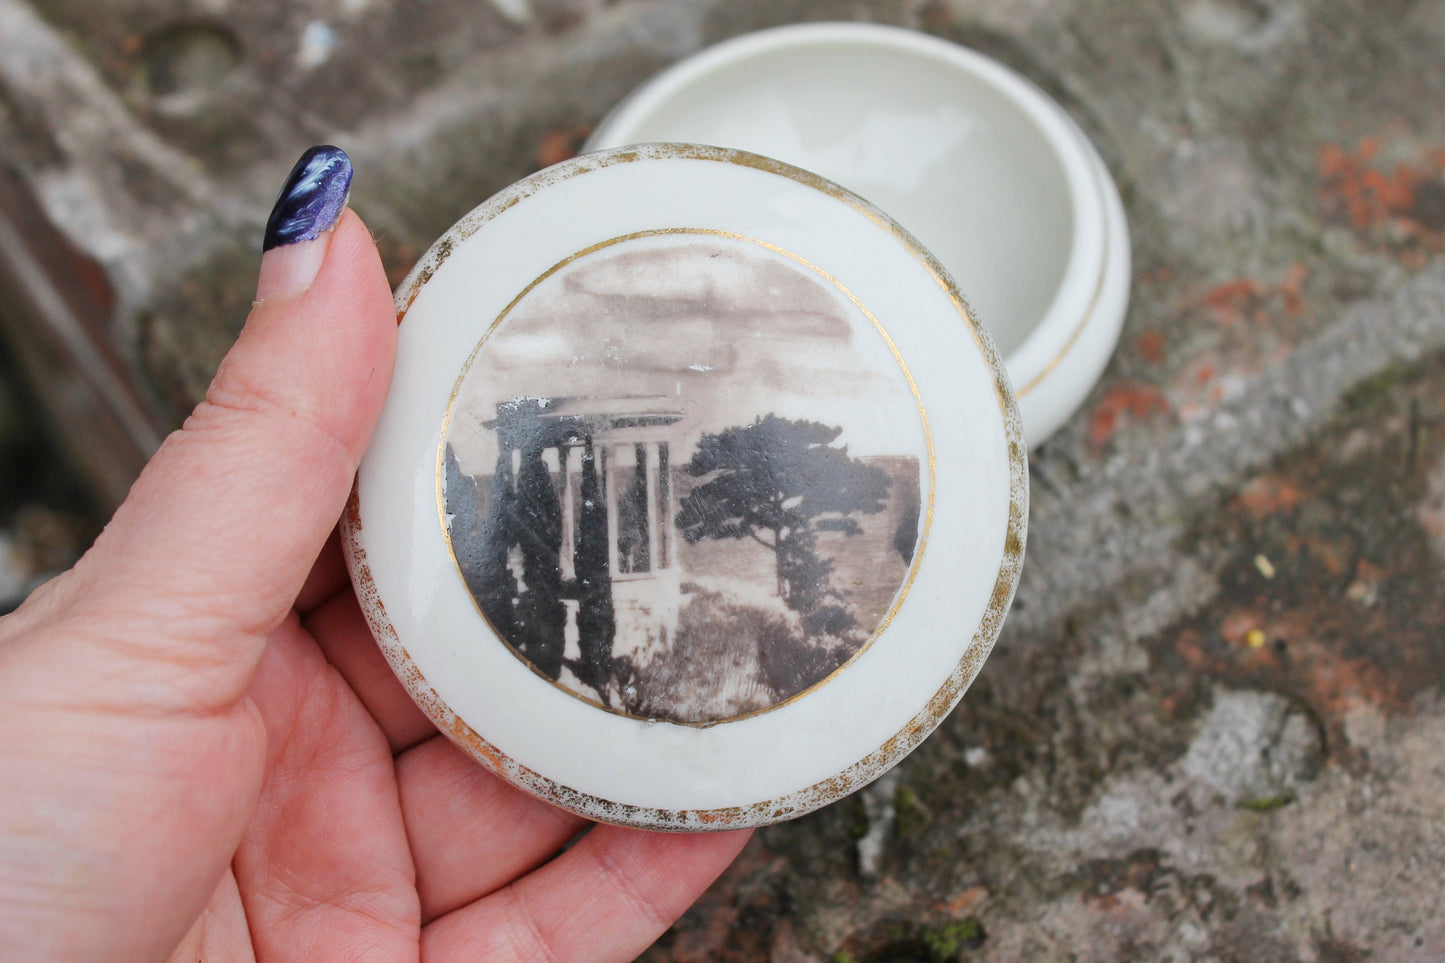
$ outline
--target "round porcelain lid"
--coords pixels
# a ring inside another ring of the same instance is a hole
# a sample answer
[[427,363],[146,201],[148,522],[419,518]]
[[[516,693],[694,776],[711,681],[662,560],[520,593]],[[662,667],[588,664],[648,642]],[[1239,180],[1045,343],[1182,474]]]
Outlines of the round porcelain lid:
[[799,815],[859,788],[901,759],[941,721],[980,669],[1008,609],[1021,565],[1027,510],[1027,465],[1013,397],[996,350],[936,261],[880,210],[818,176],[755,155],[713,148],[655,144],[583,155],[520,182],[478,207],[436,243],[397,292],[401,337],[393,388],[357,481],[344,539],[363,611],[398,676],[439,728],[480,761],[519,787],[591,818],[671,830],[757,825]]

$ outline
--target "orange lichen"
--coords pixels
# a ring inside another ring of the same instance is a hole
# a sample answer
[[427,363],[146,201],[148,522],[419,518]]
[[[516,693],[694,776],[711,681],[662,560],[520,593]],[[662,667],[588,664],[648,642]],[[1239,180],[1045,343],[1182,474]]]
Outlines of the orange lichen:
[[973,886],[964,890],[940,908],[951,917],[967,914],[989,897],[989,892],[984,886]]
[[1243,321],[1262,322],[1275,312],[1295,317],[1303,313],[1305,306],[1301,287],[1310,274],[1304,264],[1296,263],[1291,265],[1283,281],[1271,284],[1254,278],[1240,277],[1223,282],[1210,289],[1199,299],[1198,304],[1217,324],[1234,325]]
[[1328,716],[1338,716],[1359,705],[1374,705],[1394,711],[1408,711],[1408,707],[1400,698],[1395,686],[1374,663],[1364,658],[1345,658],[1333,652],[1317,650],[1307,654],[1308,674],[1308,695],[1310,704]]
[[1236,278],[1216,286],[1204,295],[1202,305],[1211,312],[1217,322],[1223,324],[1233,324],[1243,320],[1247,313],[1252,313],[1264,298],[1264,287],[1257,281],[1250,278]]
[[1136,343],[1138,352],[1143,359],[1152,364],[1162,364],[1165,360],[1165,342],[1164,335],[1159,330],[1152,330],[1141,333]]
[[1366,137],[1352,153],[1335,145],[1326,145],[1320,149],[1319,158],[1322,185],[1321,190],[1328,207],[1334,212],[1344,214],[1356,230],[1363,231],[1393,217],[1405,214],[1414,205],[1413,173],[1403,165],[1398,165],[1388,174],[1369,165],[1379,152],[1379,140]]
[[[1440,199],[1445,193],[1445,150],[1430,148],[1407,153],[1397,147],[1390,151],[1381,139],[1367,136],[1352,150],[1331,143],[1320,147],[1318,154],[1320,198],[1326,217],[1364,234],[1384,225],[1394,226],[1394,240],[1412,241],[1437,251],[1445,242],[1445,224],[1441,223]],[[1387,165],[1381,155],[1406,156],[1408,161]]]
[[1101,446],[1108,441],[1127,419],[1144,419],[1155,413],[1167,413],[1170,409],[1168,402],[1158,388],[1151,385],[1135,383],[1124,383],[1111,387],[1095,408],[1090,423],[1090,439],[1097,446]]
[[1291,511],[1305,500],[1305,493],[1292,482],[1277,475],[1267,474],[1254,479],[1243,488],[1237,498],[1237,504],[1256,519]]
[[1275,292],[1281,299],[1285,313],[1292,316],[1297,316],[1303,313],[1305,305],[1302,293],[1302,285],[1309,275],[1308,267],[1298,262],[1291,265],[1285,280],[1275,287]]

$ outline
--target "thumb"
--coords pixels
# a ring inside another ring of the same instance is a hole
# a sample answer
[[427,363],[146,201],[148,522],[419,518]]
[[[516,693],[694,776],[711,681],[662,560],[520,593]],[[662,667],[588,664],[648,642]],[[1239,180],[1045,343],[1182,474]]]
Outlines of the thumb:
[[238,340],[222,362],[205,398],[180,429],[167,438],[63,591],[69,611],[97,615],[105,636],[142,661],[209,669],[203,701],[224,704],[241,696],[269,633],[284,619],[345,504],[358,463],[377,419],[390,381],[396,342],[396,314],[375,244],[359,218],[345,207],[352,165],[338,148],[308,150],[291,174],[268,224],[257,300]]

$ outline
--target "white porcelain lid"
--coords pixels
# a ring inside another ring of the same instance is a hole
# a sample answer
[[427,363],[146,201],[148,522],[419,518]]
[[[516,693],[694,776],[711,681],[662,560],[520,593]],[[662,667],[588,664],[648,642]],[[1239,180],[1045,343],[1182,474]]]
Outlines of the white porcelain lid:
[[981,667],[1010,604],[1022,559],[1027,510],[1027,465],[1015,403],[996,350],[936,261],[881,211],[820,177],[756,155],[714,148],[656,144],[584,155],[525,179],[478,207],[435,244],[399,289],[400,344],[394,383],[347,515],[345,544],[363,610],[398,676],[439,728],[480,761],[521,788],[591,818],[663,829],[706,829],[763,824],[803,814],[863,786],[909,753],[948,713]]

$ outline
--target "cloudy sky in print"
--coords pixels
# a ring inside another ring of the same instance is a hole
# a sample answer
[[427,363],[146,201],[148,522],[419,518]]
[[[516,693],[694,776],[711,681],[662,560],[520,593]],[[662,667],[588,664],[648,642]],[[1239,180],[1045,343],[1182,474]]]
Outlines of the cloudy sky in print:
[[[911,454],[924,457],[923,433],[917,403],[893,354],[867,318],[826,278],[788,258],[747,241],[693,235],[669,235],[628,240],[585,256],[547,278],[523,297],[482,346],[458,395],[449,436],[465,472],[490,475],[498,455],[493,433],[482,424],[495,417],[497,403],[520,397],[616,399],[625,396],[659,396],[650,407],[666,407],[684,414],[677,427],[684,443],[673,459],[684,462],[701,434],[747,423],[769,413],[844,427],[839,439],[854,455]],[[590,407],[582,400],[568,407]]]

